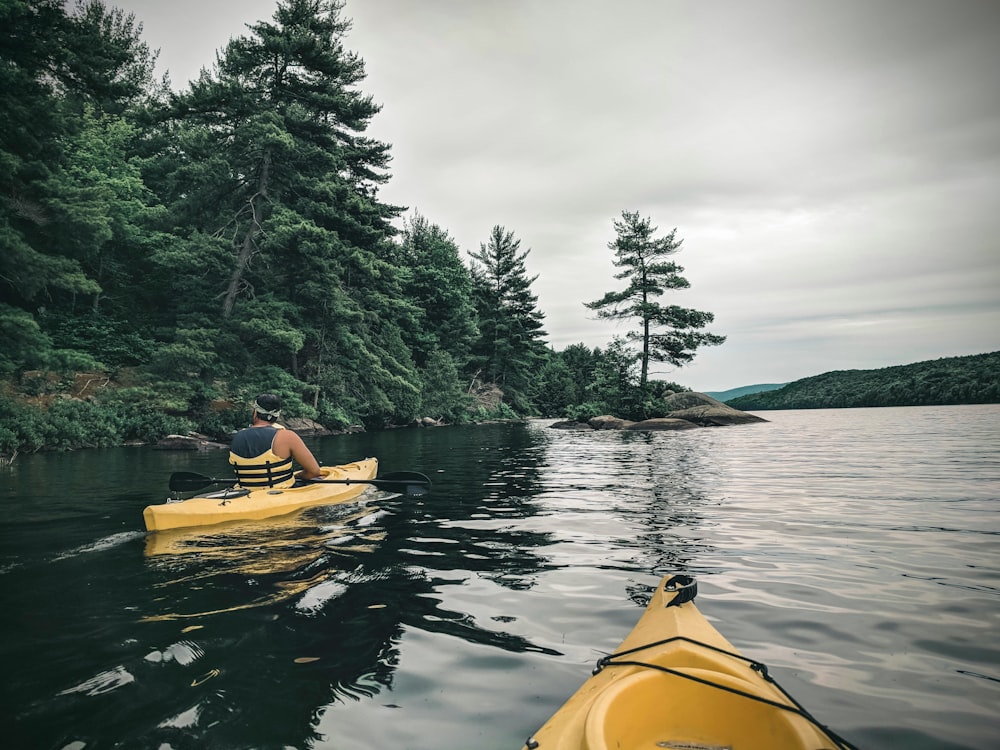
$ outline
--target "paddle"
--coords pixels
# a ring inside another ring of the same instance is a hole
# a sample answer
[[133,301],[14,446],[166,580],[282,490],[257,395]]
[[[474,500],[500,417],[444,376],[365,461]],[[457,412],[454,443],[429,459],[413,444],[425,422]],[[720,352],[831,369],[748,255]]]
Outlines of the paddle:
[[[422,496],[431,490],[431,482],[426,475],[416,472],[393,472],[375,479],[345,479],[341,480],[319,479],[301,480],[308,483],[327,484],[370,484],[383,490],[402,493],[412,496]],[[215,484],[237,484],[237,478],[221,479],[213,478],[193,472],[176,472],[171,475],[169,482],[169,489],[175,492],[187,492],[196,491]]]

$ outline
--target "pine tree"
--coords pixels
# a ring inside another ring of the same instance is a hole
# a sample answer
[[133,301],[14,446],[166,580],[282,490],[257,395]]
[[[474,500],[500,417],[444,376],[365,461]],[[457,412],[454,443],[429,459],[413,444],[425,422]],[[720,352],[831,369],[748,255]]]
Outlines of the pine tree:
[[448,233],[419,214],[414,214],[413,218],[405,224],[401,243],[397,252],[397,262],[407,273],[403,286],[405,297],[418,308],[417,328],[408,334],[415,360],[421,367],[426,363],[431,351],[438,349],[450,355],[456,367],[462,370],[468,362],[472,344],[478,334],[475,321],[475,310],[472,299],[472,280],[468,268],[462,263],[458,246]]
[[207,269],[196,313],[203,322],[219,315],[219,330],[236,338],[230,345],[221,336],[215,344],[236,358],[242,346],[258,364],[280,365],[349,412],[369,414],[375,419],[411,416],[419,401],[416,372],[401,331],[411,326],[415,309],[403,300],[401,275],[391,261],[392,220],[402,209],[378,201],[378,186],[388,179],[389,146],[363,135],[379,107],[357,87],[364,78],[364,62],[342,44],[351,22],[341,17],[343,1],[285,0],[279,3],[272,22],[253,24],[248,35],[232,40],[221,54],[214,72],[205,71],[189,90],[174,98],[164,126],[173,148],[165,153],[174,169],[161,174],[161,185],[172,193],[171,209],[191,227],[182,237],[185,252],[161,257],[162,264],[178,273]]
[[544,343],[543,314],[537,307],[537,297],[530,289],[537,276],[528,277],[525,262],[530,250],[520,251],[520,243],[511,232],[498,225],[493,228],[488,243],[481,243],[479,252],[471,254],[475,264],[472,269],[481,338],[476,348],[477,362],[492,382],[498,384],[516,408],[525,411],[532,409],[532,390],[537,380],[536,375],[548,354]]
[[[52,349],[82,350],[75,363],[88,367],[100,364],[91,356],[105,347],[107,337],[127,338],[122,333],[136,318],[131,298],[149,237],[140,228],[150,217],[153,201],[132,161],[135,133],[126,116],[152,91],[151,72],[155,58],[141,40],[135,18],[95,0],[78,3],[71,12],[61,0],[0,3],[0,135],[0,292],[9,303],[0,314],[10,325],[4,369],[68,365],[67,354]],[[124,360],[113,352],[105,361],[120,365]],[[100,307],[104,299],[118,305],[116,310]]]
[[[97,295],[102,288],[82,259],[78,241],[92,235],[101,244],[112,236],[105,225],[119,195],[86,184],[102,177],[96,173],[82,175],[73,163],[79,141],[88,135],[83,132],[94,119],[120,114],[125,108],[139,100],[151,82],[153,58],[140,39],[140,29],[131,17],[95,1],[79,4],[70,16],[61,0],[0,3],[0,121],[0,217],[0,284],[7,287],[5,296],[25,307],[52,295]],[[105,168],[118,169],[121,163],[105,163]]]
[[607,292],[601,299],[584,305],[590,309],[598,311],[598,317],[608,319],[638,319],[641,330],[628,333],[627,340],[641,342],[641,367],[639,387],[646,388],[650,361],[666,362],[679,367],[692,361],[698,348],[705,345],[718,345],[724,343],[726,337],[700,331],[715,319],[713,314],[673,305],[664,306],[655,300],[669,290],[687,289],[691,285],[681,274],[684,269],[667,258],[679,250],[683,240],[676,240],[676,228],[664,237],[656,238],[657,227],[652,226],[649,218],[640,218],[638,212],[623,211],[621,220],[613,223],[618,236],[607,246],[615,252],[614,266],[624,269],[614,277],[629,282],[624,290]]

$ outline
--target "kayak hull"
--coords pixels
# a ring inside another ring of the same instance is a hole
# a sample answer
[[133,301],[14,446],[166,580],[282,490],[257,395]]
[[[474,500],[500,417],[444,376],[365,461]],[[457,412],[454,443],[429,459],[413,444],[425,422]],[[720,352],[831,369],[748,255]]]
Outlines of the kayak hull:
[[[190,498],[180,501],[147,506],[142,513],[147,531],[154,531],[212,525],[233,521],[258,520],[288,514],[306,507],[346,502],[355,498],[371,487],[367,484],[324,484],[318,483],[283,489],[261,489],[248,492],[230,489]],[[321,467],[322,479],[343,481],[373,479],[377,475],[378,463],[376,458],[368,458],[357,462],[331,467]]]
[[627,750],[642,748],[683,748],[693,750],[815,750],[850,747],[838,743],[773,682],[765,679],[766,669],[740,656],[733,646],[702,616],[692,601],[673,606],[666,606],[679,592],[666,589],[670,577],[663,579],[635,628],[600,669],[525,743],[525,750]]

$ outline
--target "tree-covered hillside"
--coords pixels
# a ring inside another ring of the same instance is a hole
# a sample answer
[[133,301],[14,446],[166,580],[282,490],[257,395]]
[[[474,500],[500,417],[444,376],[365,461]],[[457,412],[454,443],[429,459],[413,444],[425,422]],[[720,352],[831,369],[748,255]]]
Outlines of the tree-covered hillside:
[[[592,350],[580,344],[557,353],[545,344],[544,319],[516,230],[496,225],[467,263],[448,231],[417,213],[382,201],[379,190],[390,178],[391,146],[367,134],[380,107],[364,88],[365,63],[345,46],[350,23],[341,0],[278,0],[274,14],[235,36],[186,88],[176,92],[151,77],[155,61],[134,18],[99,0],[0,2],[0,273],[0,460],[19,451],[113,445],[194,430],[223,438],[246,420],[253,395],[268,391],[282,398],[284,416],[311,418],[332,429],[360,423],[374,427],[409,423],[421,417],[448,420],[616,411],[624,416],[659,416],[664,392],[681,388],[636,374],[637,353],[620,342]],[[690,333],[712,315],[671,307],[683,320],[673,320],[672,361],[688,363],[699,343],[719,343]]]
[[781,383],[779,384],[756,384],[738,387],[724,391],[706,391],[705,394],[720,401],[726,402],[742,396],[763,392],[776,390],[785,386],[788,383]]
[[945,358],[872,370],[834,371],[793,382],[777,390],[747,395],[728,401],[729,405],[742,410],[841,408],[990,403],[1000,403],[1000,351],[979,355]]

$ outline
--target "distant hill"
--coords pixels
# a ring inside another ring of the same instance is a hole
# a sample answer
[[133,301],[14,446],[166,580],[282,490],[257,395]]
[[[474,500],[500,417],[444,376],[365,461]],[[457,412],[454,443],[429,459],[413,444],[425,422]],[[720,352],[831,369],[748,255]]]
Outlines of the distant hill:
[[704,394],[723,402],[742,396],[779,389],[787,384],[781,384],[763,384],[749,385],[731,389],[724,391],[708,392]]
[[1000,352],[968,356],[945,358],[872,370],[834,371],[792,382],[779,389],[741,396],[727,401],[728,405],[745,411],[779,409],[844,408],[888,406],[1000,403]]

